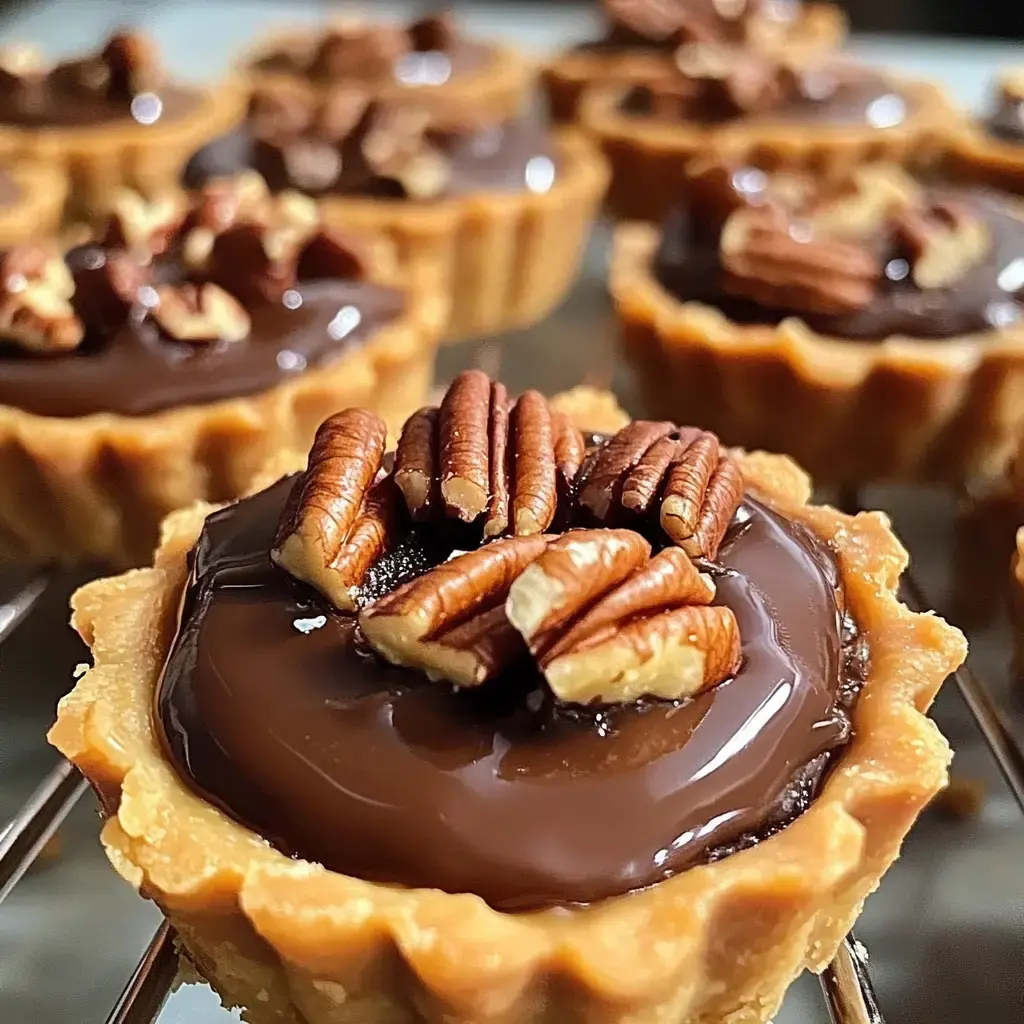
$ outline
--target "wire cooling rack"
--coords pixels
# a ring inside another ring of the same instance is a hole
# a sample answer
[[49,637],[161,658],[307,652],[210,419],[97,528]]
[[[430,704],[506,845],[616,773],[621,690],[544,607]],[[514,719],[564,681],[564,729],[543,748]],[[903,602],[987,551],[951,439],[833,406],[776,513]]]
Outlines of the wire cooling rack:
[[[73,766],[61,760],[42,780],[0,834],[0,902],[11,892],[88,786]],[[106,1019],[106,1024],[155,1024],[178,974],[178,958],[173,931],[167,923],[161,923]],[[852,934],[847,937],[833,961],[820,978],[823,1001],[832,1024],[886,1024],[869,974],[867,950]],[[973,717],[1020,810],[1024,813],[1024,753],[1001,709],[985,682],[966,666],[953,675],[962,700]],[[6,641],[46,592],[52,578],[43,574],[30,579],[0,604],[0,644]],[[903,597],[909,606],[922,610],[932,606],[917,577],[912,572],[904,578]],[[856,494],[845,494],[841,503],[854,510],[859,505]]]

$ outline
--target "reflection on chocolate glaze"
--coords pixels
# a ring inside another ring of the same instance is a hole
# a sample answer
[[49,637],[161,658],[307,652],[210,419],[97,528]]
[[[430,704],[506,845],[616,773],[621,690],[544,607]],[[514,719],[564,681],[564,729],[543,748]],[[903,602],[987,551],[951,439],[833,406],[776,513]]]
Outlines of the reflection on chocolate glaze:
[[[451,180],[439,198],[463,196],[479,192],[517,193],[527,190],[542,194],[550,190],[557,176],[557,165],[552,143],[539,125],[527,118],[491,126],[475,132],[448,136],[443,141],[443,148],[450,162]],[[311,188],[309,179],[299,182],[290,174],[279,148],[260,142],[243,126],[212,141],[192,155],[183,173],[182,183],[187,188],[197,188],[212,178],[227,176],[248,169],[256,169],[275,192],[294,187],[310,195],[369,195],[387,198],[396,196],[393,182],[374,177],[359,159],[341,159],[337,177],[326,189]]]
[[[838,571],[828,549],[806,530],[748,499],[738,512],[713,572],[720,601],[735,610],[743,639],[743,666],[737,676],[687,704],[656,702],[598,710],[561,708],[545,697],[534,669],[520,664],[493,685],[457,694],[429,683],[417,673],[383,664],[362,645],[350,619],[329,612],[270,565],[267,552],[290,482],[286,481],[209,517],[195,552],[179,630],[157,694],[154,717],[167,754],[190,787],[284,851],[369,880],[477,894],[497,908],[510,911],[593,901],[655,883],[703,860],[726,854],[770,834],[808,806],[831,751],[849,738],[848,708],[867,671],[854,630],[840,608]],[[375,587],[382,591],[445,557],[449,550],[414,534],[377,568]]]
[[956,200],[967,203],[984,219],[993,241],[987,257],[967,270],[952,287],[922,291],[912,282],[907,261],[893,251],[874,300],[863,309],[844,315],[812,315],[765,307],[724,294],[720,287],[721,271],[716,240],[695,239],[685,209],[677,209],[667,219],[653,269],[658,282],[680,301],[700,301],[716,306],[737,323],[775,323],[787,316],[798,316],[816,330],[835,337],[863,340],[881,340],[894,335],[923,339],[941,339],[990,330],[1024,320],[1024,219],[1002,196],[977,189],[929,189],[928,201]]

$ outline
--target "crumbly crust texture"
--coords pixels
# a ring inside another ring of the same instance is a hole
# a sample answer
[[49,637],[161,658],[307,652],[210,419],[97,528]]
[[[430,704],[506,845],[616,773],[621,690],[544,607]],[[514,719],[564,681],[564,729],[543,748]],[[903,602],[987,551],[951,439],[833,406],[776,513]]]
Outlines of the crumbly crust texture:
[[693,420],[731,443],[788,452],[820,482],[860,482],[871,480],[959,481],[1000,471],[1024,420],[1024,407],[1018,398],[1024,385],[1024,326],[1014,325],[982,334],[930,342],[893,336],[881,342],[848,341],[816,334],[798,319],[788,318],[776,325],[737,325],[711,306],[678,300],[659,285],[651,270],[658,243],[658,229],[644,224],[624,224],[617,229],[610,276],[622,349],[637,375],[647,415]]
[[[488,42],[490,58],[485,67],[452,75],[445,83],[426,86],[409,86],[396,82],[390,86],[373,88],[374,94],[384,100],[407,98],[411,94],[422,93],[425,98],[451,108],[477,111],[487,118],[499,120],[515,117],[527,109],[537,70],[531,61],[511,46]],[[250,82],[253,90],[285,82],[306,87],[314,94],[331,89],[330,85],[318,86],[303,75],[284,71],[270,71],[258,68],[258,62],[273,52],[300,44],[309,38],[309,33],[279,31],[256,43],[242,59],[240,69]]]
[[[625,49],[617,52],[571,51],[562,53],[542,69],[541,79],[547,98],[551,115],[556,123],[571,123],[577,121],[581,99],[586,90],[595,85],[625,87],[645,84],[664,73],[666,54],[635,49]],[[835,49],[842,45],[847,33],[847,19],[842,10],[834,4],[816,3],[805,6],[800,20],[791,33],[787,45],[802,52],[817,52]]]
[[932,164],[941,150],[943,134],[964,118],[932,83],[892,79],[915,106],[902,123],[885,129],[868,125],[802,124],[764,121],[742,122],[709,127],[627,115],[618,110],[625,91],[621,86],[594,86],[581,101],[578,119],[584,131],[598,143],[611,164],[612,176],[606,200],[607,209],[615,218],[659,221],[685,191],[685,167],[691,158],[748,163],[766,170],[805,170],[827,176],[873,161],[923,166]]
[[1018,195],[1024,194],[1024,144],[1009,142],[992,137],[981,124],[971,123],[952,127],[945,137],[941,166],[944,173],[953,179],[982,184]]
[[[761,1024],[772,1017],[792,979],[803,969],[822,970],[891,861],[919,811],[945,783],[950,748],[924,713],[945,676],[966,656],[963,636],[934,615],[914,614],[896,600],[896,586],[908,557],[879,512],[851,516],[809,504],[810,480],[789,459],[762,453],[738,453],[749,490],[807,525],[836,549],[852,611],[872,648],[872,671],[854,713],[856,732],[812,807],[781,834],[714,864],[697,867],[649,889],[582,908],[507,916],[475,897],[368,883],[284,856],[187,790],[157,747],[149,711],[154,688],[174,631],[177,602],[186,577],[185,557],[212,506],[195,505],[168,518],[154,567],[91,583],[74,597],[74,624],[89,644],[96,664],[63,700],[49,739],[81,768],[101,796],[108,815],[102,839],[116,870],[167,913],[195,967],[253,1024],[308,1024],[393,1022],[547,1024],[666,1024],[684,1019],[705,1024]],[[556,401],[583,428],[607,429],[615,423],[608,397],[579,389]],[[282,457],[257,486],[303,464],[300,456]]]
[[554,141],[559,174],[549,192],[487,193],[427,202],[359,197],[325,197],[319,202],[326,224],[388,236],[394,243],[400,265],[432,277],[453,300],[444,340],[450,342],[526,327],[543,319],[564,297],[576,278],[594,217],[609,180],[606,162],[592,145],[578,133],[559,132]]
[[75,418],[41,417],[10,406],[0,406],[0,472],[7,483],[0,501],[0,558],[22,564],[97,562],[116,568],[148,563],[158,539],[160,521],[170,512],[200,500],[228,500],[245,491],[257,470],[278,450],[308,448],[319,422],[341,407],[360,406],[377,412],[394,432],[426,398],[432,383],[437,341],[447,313],[447,301],[427,282],[409,288],[406,308],[399,318],[382,326],[375,336],[322,367],[311,369],[260,394],[201,405],[183,406],[152,415],[134,417],[105,413]]
[[248,94],[244,78],[232,77],[206,91],[195,109],[180,118],[148,125],[123,123],[72,128],[41,128],[0,126],[0,158],[7,165],[21,161],[44,164],[62,172],[68,182],[68,217],[89,221],[107,212],[116,189],[128,187],[150,198],[178,190],[181,171],[193,152],[240,122],[244,116]]

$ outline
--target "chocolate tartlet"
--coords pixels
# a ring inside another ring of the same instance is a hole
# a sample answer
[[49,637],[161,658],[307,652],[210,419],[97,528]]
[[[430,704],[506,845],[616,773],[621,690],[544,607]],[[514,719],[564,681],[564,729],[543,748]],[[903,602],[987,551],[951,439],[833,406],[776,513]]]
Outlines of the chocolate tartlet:
[[564,296],[576,276],[596,209],[608,180],[602,157],[580,136],[566,133],[550,136],[529,119],[484,119],[460,107],[374,100],[364,88],[339,87],[317,99],[286,85],[255,92],[247,125],[201,149],[189,162],[182,182],[190,188],[243,167],[255,168],[274,189],[294,188],[317,198],[327,223],[383,234],[393,240],[401,264],[433,277],[452,300],[447,335],[449,341],[527,326],[544,318]]
[[798,971],[824,967],[920,810],[945,782],[949,748],[922,711],[966,651],[961,635],[934,616],[911,614],[894,596],[905,554],[878,514],[851,516],[808,505],[808,479],[786,458],[725,451],[712,434],[670,423],[632,422],[592,437],[584,394],[549,402],[533,391],[511,403],[503,388],[475,370],[457,377],[438,408],[422,409],[407,422],[394,455],[385,455],[384,424],[362,410],[345,410],[323,423],[306,463],[279,464],[253,495],[230,507],[196,506],[169,519],[154,569],[88,585],[75,597],[75,620],[98,662],[63,701],[50,739],[89,776],[109,815],[102,837],[115,867],[164,909],[195,966],[252,1021],[481,1021],[636,1021],[643,1015],[718,1022],[769,1020]]
[[840,46],[846,34],[846,20],[839,7],[827,3],[805,4],[792,0],[740,0],[737,4],[707,0],[604,0],[603,6],[608,28],[601,39],[585,43],[559,55],[544,69],[542,76],[552,117],[558,124],[575,121],[584,92],[593,86],[628,88],[661,78],[677,47],[687,42],[736,43],[752,50],[828,51]]
[[314,95],[329,93],[340,85],[361,87],[376,99],[387,101],[414,98],[423,102],[453,103],[493,119],[517,118],[527,108],[535,71],[529,62],[509,46],[464,37],[450,12],[442,11],[401,26],[353,17],[339,18],[317,31],[280,32],[258,44],[244,59],[243,68],[255,87],[297,86]]
[[951,133],[947,143],[946,168],[951,175],[975,182],[982,182],[1018,195],[1024,195],[1024,69],[1000,75],[995,87],[992,105],[984,116]]
[[150,197],[174,187],[187,156],[203,143],[230,128],[244,116],[245,90],[234,79],[208,90],[170,82],[162,69],[156,48],[146,37],[132,31],[113,34],[99,53],[51,65],[29,46],[6,47],[0,55],[0,159],[7,166],[22,159],[61,170],[70,179],[69,213],[87,218],[107,209],[115,189],[126,185]]
[[272,197],[256,175],[211,184],[190,204],[171,200],[149,205],[134,192],[119,196],[103,237],[60,256],[55,245],[28,244],[8,249],[0,259],[0,449],[5,477],[11,484],[0,504],[0,552],[21,562],[96,560],[118,565],[136,564],[150,557],[162,516],[195,500],[237,496],[258,466],[280,447],[305,445],[326,413],[355,399],[373,408],[396,427],[422,401],[431,383],[434,349],[445,312],[444,300],[395,285],[374,249],[321,226],[314,202],[291,192]]
[[790,453],[822,480],[847,483],[881,479],[963,481],[1001,469],[1024,416],[1018,397],[1024,376],[1024,276],[1024,221],[1018,203],[984,189],[923,187],[897,168],[876,165],[827,183],[792,174],[768,175],[756,168],[715,163],[692,169],[688,201],[668,218],[662,230],[636,223],[619,228],[610,276],[624,351],[637,373],[649,415],[672,416],[682,411],[730,443]]
[[691,158],[740,160],[768,169],[804,169],[826,175],[872,161],[928,163],[939,148],[939,134],[961,118],[934,85],[906,80],[835,56],[785,52],[767,53],[726,45],[694,43],[678,49],[673,67],[644,85],[626,89],[615,86],[596,87],[585,96],[580,109],[580,124],[599,142],[613,169],[607,205],[614,217],[658,221],[674,205],[686,183],[686,165]]

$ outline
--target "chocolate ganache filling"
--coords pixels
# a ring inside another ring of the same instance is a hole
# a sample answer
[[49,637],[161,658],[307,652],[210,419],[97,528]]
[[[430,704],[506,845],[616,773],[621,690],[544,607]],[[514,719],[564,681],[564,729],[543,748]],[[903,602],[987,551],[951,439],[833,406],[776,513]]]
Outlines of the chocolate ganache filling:
[[[13,328],[0,333],[0,403],[40,415],[72,418],[103,412],[132,416],[261,393],[310,369],[323,366],[370,340],[378,329],[401,314],[405,301],[402,292],[366,279],[358,258],[338,239],[310,226],[305,242],[293,235],[294,244],[271,259],[262,241],[273,233],[251,208],[240,223],[221,223],[219,233],[205,227],[213,246],[204,267],[186,260],[188,238],[205,209],[244,211],[243,203],[228,194],[235,185],[225,181],[188,211],[168,212],[169,223],[153,225],[153,239],[164,239],[157,252],[145,252],[146,245],[126,246],[130,222],[118,222],[119,244],[89,244],[49,258],[55,268],[41,271],[36,247],[19,247],[0,257],[0,276],[6,282],[20,275],[22,265],[52,281],[66,275],[71,294],[64,315],[43,324],[40,338],[24,337]],[[57,329],[76,331],[77,343],[69,346],[52,343]],[[46,280],[31,280],[25,296],[47,288]]]
[[[419,672],[386,664],[365,645],[352,617],[337,613],[271,563],[268,554],[293,479],[288,479],[209,516],[194,551],[178,629],[155,700],[156,726],[169,759],[192,789],[283,851],[371,881],[478,894],[495,908],[512,911],[591,902],[654,884],[695,864],[725,855],[770,835],[809,806],[832,752],[850,737],[848,711],[866,675],[867,651],[843,605],[838,569],[828,547],[803,527],[747,496],[732,520],[715,562],[702,565],[717,585],[716,601],[734,612],[742,639],[742,665],[733,677],[688,702],[649,700],[594,708],[560,704],[543,691],[536,667],[518,662],[485,688],[458,691],[431,683]],[[446,559],[459,540],[419,527],[373,567],[362,597],[371,601]]]
[[[798,239],[806,239],[808,265],[816,264],[817,291],[799,288],[799,269],[769,289],[741,278],[723,248],[724,228],[708,223],[708,211],[696,200],[679,205],[667,218],[652,269],[658,282],[677,299],[711,304],[739,324],[775,323],[794,315],[825,336],[879,342],[895,335],[915,339],[941,339],[991,331],[1020,321],[1024,315],[1024,219],[1012,199],[982,188],[916,187],[920,191],[909,212],[880,219],[876,226],[853,240],[866,260],[864,288],[856,300],[840,305],[830,301],[828,259],[846,260],[847,248],[826,248],[834,241],[823,236],[820,247],[813,235],[814,212],[790,216],[786,240],[765,234],[763,244],[778,268],[798,254]],[[933,283],[916,272],[932,246],[951,242],[950,231],[962,231],[962,246],[976,249],[953,277]],[[760,171],[738,169],[733,178],[766,179]]]

